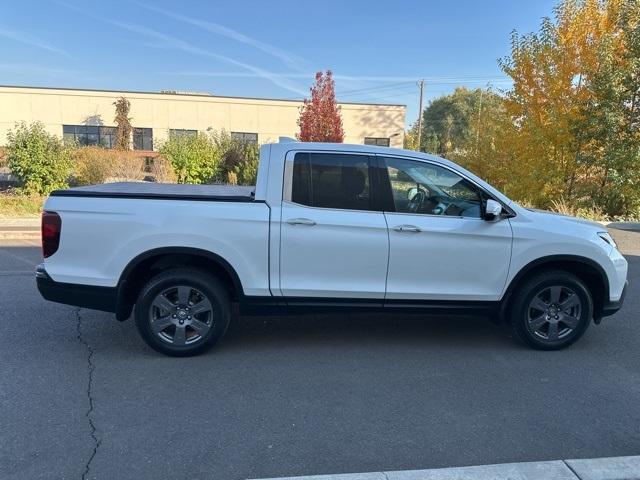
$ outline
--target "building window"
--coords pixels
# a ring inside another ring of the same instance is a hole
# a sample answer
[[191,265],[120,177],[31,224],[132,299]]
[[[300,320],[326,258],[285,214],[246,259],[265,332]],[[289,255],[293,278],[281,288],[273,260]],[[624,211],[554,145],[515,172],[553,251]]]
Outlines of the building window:
[[116,140],[116,127],[95,126],[83,125],[63,125],[63,138],[65,143],[70,144],[76,144],[82,146],[101,146],[105,148],[114,148]]
[[249,143],[253,143],[257,144],[258,142],[258,134],[256,133],[242,132],[231,132],[231,134],[232,138],[244,141]]
[[379,146],[388,147],[390,146],[390,138],[386,137],[365,137],[364,144],[367,145]]
[[187,129],[170,129],[169,132],[169,137],[172,138],[193,137],[197,136],[197,130]]
[[134,127],[133,130],[133,146],[134,150],[153,150],[153,134],[151,128],[142,128]]

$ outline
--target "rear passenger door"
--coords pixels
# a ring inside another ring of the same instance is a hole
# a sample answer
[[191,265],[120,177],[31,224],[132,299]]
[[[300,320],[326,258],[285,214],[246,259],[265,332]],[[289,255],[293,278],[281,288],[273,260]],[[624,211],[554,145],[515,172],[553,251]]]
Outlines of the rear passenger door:
[[305,297],[347,299],[368,299],[382,303],[385,294],[388,254],[388,234],[384,214],[377,209],[372,186],[372,156],[358,154],[331,152],[290,152],[286,158],[281,221],[280,288],[284,297]]

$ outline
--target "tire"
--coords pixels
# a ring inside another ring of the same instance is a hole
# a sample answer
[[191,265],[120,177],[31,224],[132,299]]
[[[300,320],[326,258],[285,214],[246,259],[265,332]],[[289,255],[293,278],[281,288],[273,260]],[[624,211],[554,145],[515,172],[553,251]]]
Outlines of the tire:
[[136,303],[134,313],[136,326],[142,338],[150,347],[159,352],[171,356],[191,356],[200,354],[211,348],[224,334],[229,324],[231,316],[231,302],[228,290],[216,277],[197,269],[176,268],[161,273],[154,277],[142,288]]
[[514,297],[511,308],[511,326],[517,338],[530,347],[541,350],[559,350],[576,342],[586,331],[593,316],[593,302],[591,293],[584,283],[573,274],[563,271],[550,271],[539,273],[526,280],[518,289]]

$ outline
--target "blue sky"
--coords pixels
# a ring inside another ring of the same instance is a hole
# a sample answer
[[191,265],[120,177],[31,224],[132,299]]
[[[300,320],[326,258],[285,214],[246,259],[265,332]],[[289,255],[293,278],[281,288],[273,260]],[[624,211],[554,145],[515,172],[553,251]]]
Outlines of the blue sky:
[[490,0],[340,1],[328,0],[309,2],[299,1],[155,1],[151,0],[95,2],[71,0],[26,1],[5,3],[0,14],[0,85],[49,86],[152,91],[173,90],[208,92],[219,95],[287,98],[301,98],[308,92],[315,70],[333,69],[339,99],[345,101],[407,104],[407,124],[417,117],[418,79],[426,79],[425,100],[448,93],[461,84],[470,87],[491,85],[498,90],[509,86],[496,61],[509,53],[510,33],[514,28],[521,33],[537,30],[542,17],[550,14],[556,0]]

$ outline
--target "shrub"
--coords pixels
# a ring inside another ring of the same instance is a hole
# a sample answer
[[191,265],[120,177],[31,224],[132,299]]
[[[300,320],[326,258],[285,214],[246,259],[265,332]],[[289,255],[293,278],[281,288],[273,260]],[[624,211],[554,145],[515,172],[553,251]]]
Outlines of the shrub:
[[223,130],[218,133],[212,135],[215,143],[220,153],[221,161],[216,177],[216,181],[242,185],[255,185],[259,160],[259,147],[257,144],[233,138],[230,134]]
[[215,176],[220,160],[220,153],[211,135],[199,133],[194,136],[177,136],[171,137],[161,146],[160,151],[161,155],[169,161],[173,167],[176,177],[177,183],[189,183],[200,184],[209,182]]
[[24,217],[35,216],[39,215],[41,213],[45,197],[39,196],[29,196],[17,194],[11,191],[6,193],[0,193],[0,218]]
[[110,175],[111,163],[113,159],[113,152],[97,147],[79,147],[74,150],[73,155],[74,168],[73,177],[73,183],[79,185],[90,185],[104,183]]
[[165,158],[161,156],[156,156],[152,161],[149,167],[149,174],[153,177],[156,182],[163,183],[176,183],[177,179],[175,172],[170,161]]
[[19,179],[21,192],[31,195],[47,195],[53,190],[67,187],[71,168],[71,149],[65,146],[59,138],[46,132],[43,123],[37,122],[28,125],[24,122],[15,125],[15,129],[8,131],[6,153],[7,163],[13,174]]
[[106,149],[99,147],[90,146],[76,148],[73,153],[74,172],[73,179],[76,185],[87,185],[104,183],[108,181],[139,181],[144,180],[147,174],[145,170],[145,158],[133,152]]
[[145,167],[146,166],[145,157],[133,155],[122,154],[124,152],[119,152],[121,154],[116,156],[107,181],[143,181],[147,175]]

